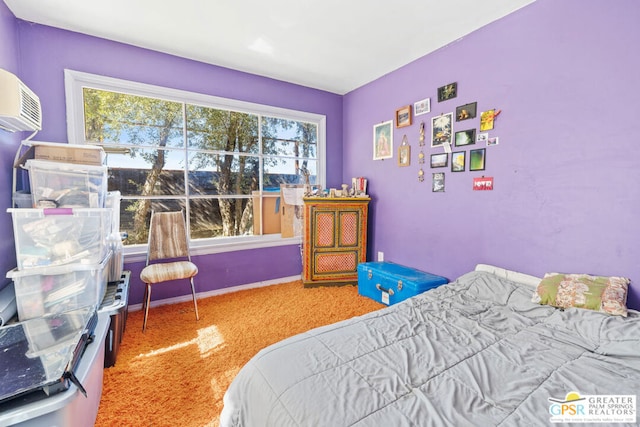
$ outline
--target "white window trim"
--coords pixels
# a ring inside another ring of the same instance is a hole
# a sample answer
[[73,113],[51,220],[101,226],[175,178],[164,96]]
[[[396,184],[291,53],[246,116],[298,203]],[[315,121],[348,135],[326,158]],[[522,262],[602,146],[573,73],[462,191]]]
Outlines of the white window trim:
[[[66,69],[64,70],[68,142],[74,144],[84,144],[83,87],[87,87],[163,99],[171,101],[241,112],[315,123],[318,127],[317,162],[317,182],[324,188],[326,183],[326,115],[310,113],[197,93],[147,84]],[[270,235],[193,240],[190,242],[191,254],[195,256],[215,253],[301,244],[301,237],[281,238],[279,233]],[[125,262],[144,261],[146,256],[146,244],[124,246]]]

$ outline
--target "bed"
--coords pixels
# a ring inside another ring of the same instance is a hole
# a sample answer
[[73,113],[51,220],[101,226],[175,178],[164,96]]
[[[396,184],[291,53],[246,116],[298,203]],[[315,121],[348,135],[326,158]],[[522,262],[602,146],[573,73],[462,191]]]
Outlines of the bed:
[[[225,393],[220,426],[465,426],[470,425],[493,426],[548,426],[551,420],[578,421],[581,416],[590,418],[621,417],[630,425],[636,425],[636,394],[640,387],[640,313],[630,309],[626,317],[577,308],[561,309],[532,302],[532,291],[542,279],[491,266],[480,265],[453,282],[384,309],[297,335],[263,349],[242,368]],[[601,398],[597,411],[592,396],[626,396],[616,402]]]

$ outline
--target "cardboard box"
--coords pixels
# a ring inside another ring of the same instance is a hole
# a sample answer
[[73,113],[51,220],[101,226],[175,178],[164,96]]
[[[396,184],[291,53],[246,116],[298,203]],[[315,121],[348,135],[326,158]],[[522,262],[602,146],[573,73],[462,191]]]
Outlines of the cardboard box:
[[[252,192],[253,206],[253,231],[254,235],[267,234],[276,234],[281,233],[280,206],[281,197],[279,191],[264,191],[262,198],[262,210],[260,210],[260,192],[257,191]],[[263,218],[262,233],[260,231],[260,224]]]
[[104,164],[106,158],[106,154],[101,146],[58,143],[36,142],[30,142],[30,145],[26,152],[15,162],[14,167],[23,166],[30,159],[43,160],[56,162],[100,166]]
[[280,209],[281,227],[281,238],[301,236],[303,231],[303,224],[304,204],[303,200],[304,194],[304,185],[283,184],[280,189],[281,195],[281,205]]

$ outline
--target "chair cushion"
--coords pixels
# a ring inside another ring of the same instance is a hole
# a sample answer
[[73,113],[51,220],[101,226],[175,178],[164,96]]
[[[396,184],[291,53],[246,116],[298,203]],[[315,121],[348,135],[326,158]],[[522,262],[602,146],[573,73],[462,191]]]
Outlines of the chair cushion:
[[141,280],[145,283],[150,284],[172,280],[190,278],[194,276],[198,273],[198,269],[196,265],[188,261],[175,261],[177,262],[160,263],[152,264],[147,266],[141,271],[140,276]]

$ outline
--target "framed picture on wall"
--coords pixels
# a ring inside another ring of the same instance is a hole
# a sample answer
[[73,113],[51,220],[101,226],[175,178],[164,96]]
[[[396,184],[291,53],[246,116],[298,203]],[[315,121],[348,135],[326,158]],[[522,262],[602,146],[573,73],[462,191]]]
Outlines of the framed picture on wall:
[[435,147],[440,146],[444,144],[451,144],[452,140],[452,135],[453,129],[452,125],[453,119],[453,113],[449,113],[436,116],[432,118],[432,138],[431,147]]
[[468,129],[470,130],[459,131],[455,133],[455,139],[454,146],[464,146],[472,144],[475,144],[475,137],[476,129]]
[[399,128],[409,126],[412,124],[412,109],[410,105],[408,105],[396,110],[396,128]]
[[391,120],[373,126],[373,160],[379,160],[388,158],[392,158],[393,152],[393,121]]
[[441,172],[437,173],[433,173],[432,176],[432,192],[444,192],[445,190],[445,174]]
[[430,112],[430,98],[427,98],[420,101],[414,103],[414,115],[416,116],[424,114]]
[[474,171],[485,170],[486,154],[486,149],[480,149],[470,150],[470,163],[469,170]]
[[410,165],[411,147],[406,143],[404,143],[399,146],[398,151],[398,166],[403,167],[409,166]]
[[451,99],[455,98],[457,95],[457,81],[443,86],[438,88],[437,92],[438,96],[438,102],[442,102]]
[[456,121],[461,121],[469,119],[475,118],[477,114],[477,102],[467,104],[463,105],[456,108]]
[[432,154],[430,160],[430,167],[432,168],[436,168],[447,167],[448,163],[448,153],[438,153],[436,154]]
[[494,120],[497,115],[494,108],[481,113],[480,122],[480,131],[482,132],[494,129]]
[[451,162],[451,171],[454,172],[461,172],[465,171],[465,167],[466,153],[465,151],[461,151],[459,152],[454,152],[452,153]]
[[499,143],[499,138],[497,137],[491,137],[493,138],[488,138],[486,141],[486,146],[491,146],[498,145]]

